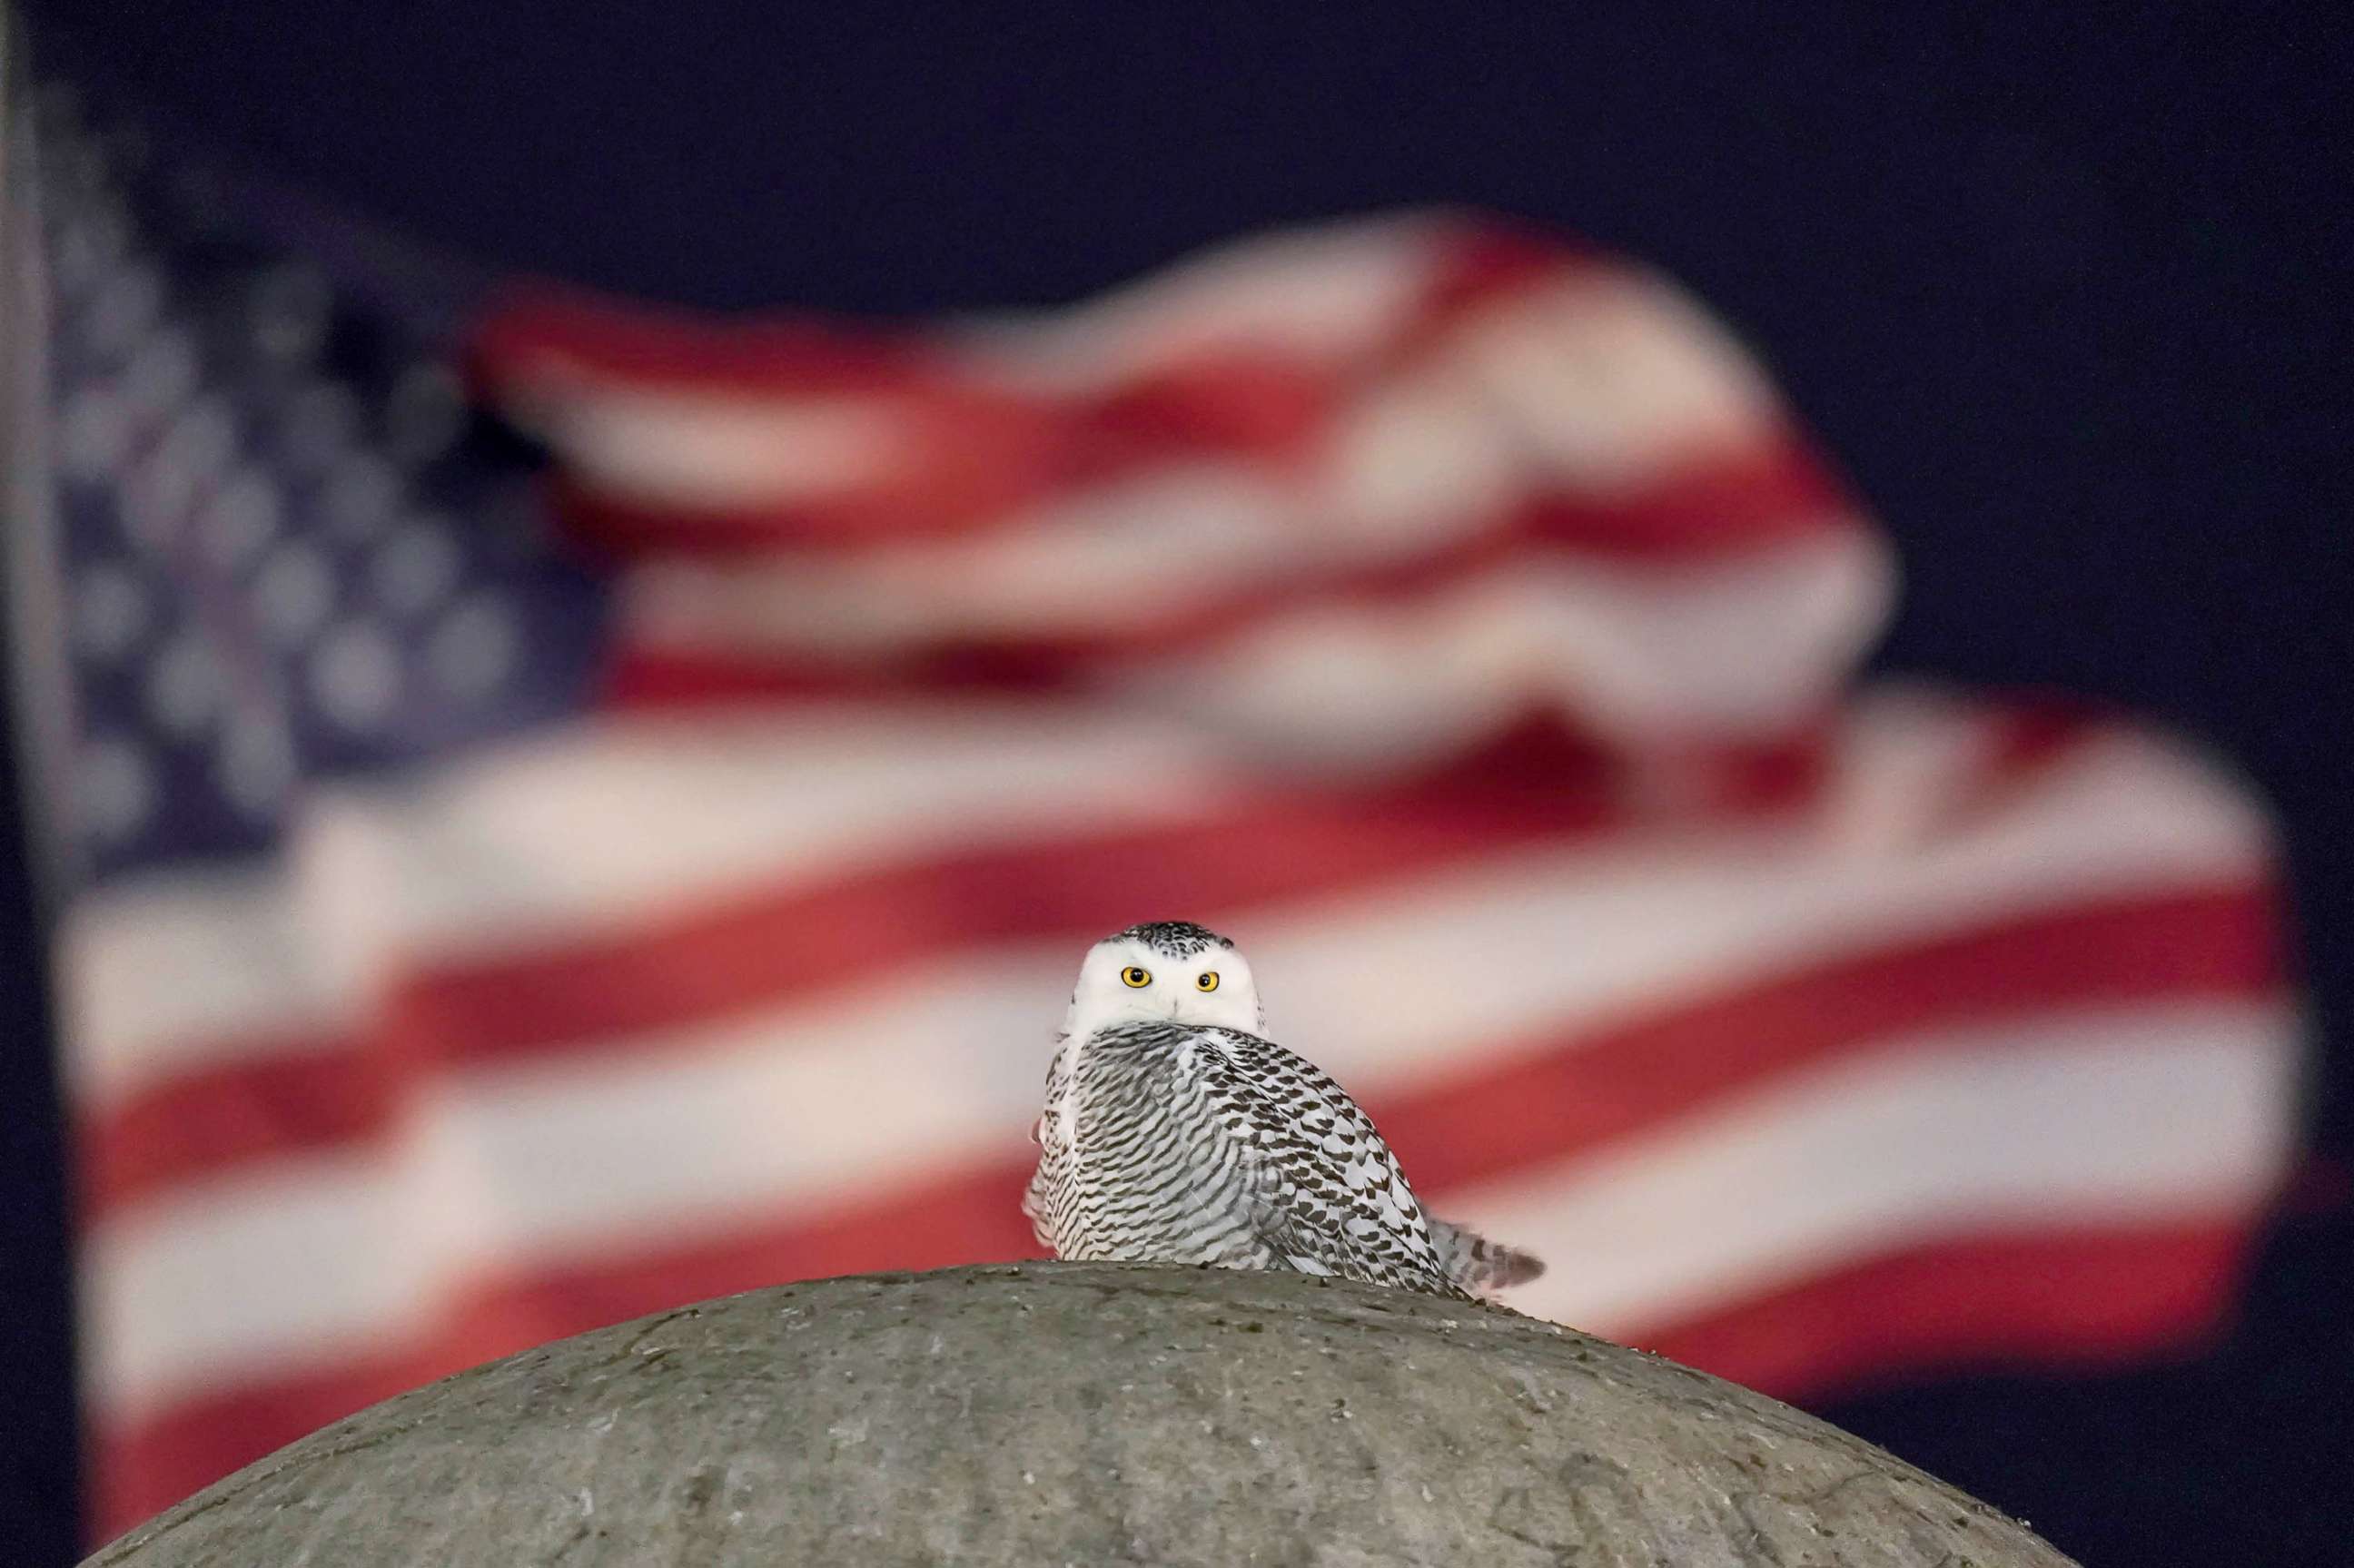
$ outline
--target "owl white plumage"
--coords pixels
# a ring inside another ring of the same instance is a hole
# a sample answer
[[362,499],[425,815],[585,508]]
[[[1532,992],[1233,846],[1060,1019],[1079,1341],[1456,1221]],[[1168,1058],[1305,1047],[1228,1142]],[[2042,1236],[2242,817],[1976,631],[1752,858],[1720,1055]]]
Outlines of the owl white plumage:
[[1041,1244],[1063,1259],[1209,1265],[1321,1274],[1462,1298],[1535,1278],[1542,1262],[1427,1214],[1373,1125],[1332,1078],[1263,1035],[1264,1014],[1249,964],[1228,939],[1191,922],[1154,922],[1106,938],[1087,954],[1047,1079],[1046,1105],[1034,1132],[1042,1152],[1023,1204]]

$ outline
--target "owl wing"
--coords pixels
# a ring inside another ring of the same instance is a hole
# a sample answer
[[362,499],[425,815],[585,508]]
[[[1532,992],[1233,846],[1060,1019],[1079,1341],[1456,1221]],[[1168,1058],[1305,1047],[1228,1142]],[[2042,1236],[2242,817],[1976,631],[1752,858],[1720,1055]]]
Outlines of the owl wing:
[[[1051,1254],[1059,1250],[1054,1215],[1054,1192],[1058,1174],[1053,1153],[1046,1146],[1045,1130],[1047,1112],[1043,1110],[1032,1124],[1028,1137],[1039,1152],[1020,1204],[1021,1212],[1030,1223],[1035,1242]],[[1067,1068],[1066,1050],[1059,1044],[1045,1074],[1045,1102],[1050,1107],[1060,1096]]]
[[1051,1177],[1044,1148],[1043,1116],[1031,1126],[1030,1140],[1040,1147],[1041,1152],[1024,1189],[1020,1206],[1021,1212],[1031,1224],[1034,1236],[1040,1245],[1053,1252],[1056,1239],[1050,1232],[1047,1211]]
[[1215,1059],[1203,1075],[1203,1086],[1223,1155],[1244,1171],[1253,1228],[1270,1249],[1299,1269],[1460,1297],[1468,1295],[1452,1278],[1419,1205],[1388,1146],[1364,1113],[1332,1078],[1282,1046],[1237,1031],[1204,1030],[1196,1034],[1197,1046]]

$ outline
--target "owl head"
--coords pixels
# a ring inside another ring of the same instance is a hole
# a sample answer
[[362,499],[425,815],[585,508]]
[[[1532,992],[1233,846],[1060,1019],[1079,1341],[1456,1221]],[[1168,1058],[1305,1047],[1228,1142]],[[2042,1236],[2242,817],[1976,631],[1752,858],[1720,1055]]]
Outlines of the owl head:
[[1191,922],[1169,921],[1139,925],[1096,943],[1085,959],[1064,1028],[1065,1037],[1083,1037],[1112,1023],[1164,1021],[1259,1033],[1264,1027],[1263,1013],[1249,965],[1229,939]]

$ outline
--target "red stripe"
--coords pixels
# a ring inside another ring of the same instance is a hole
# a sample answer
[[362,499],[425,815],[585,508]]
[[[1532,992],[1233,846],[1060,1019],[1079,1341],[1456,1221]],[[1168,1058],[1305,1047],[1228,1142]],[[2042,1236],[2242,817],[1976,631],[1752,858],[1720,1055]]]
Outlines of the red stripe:
[[1308,457],[1331,397],[1329,387],[1280,365],[1228,355],[1188,362],[1158,379],[1083,407],[1058,410],[1004,396],[968,391],[896,394],[864,410],[886,423],[893,449],[871,482],[788,499],[748,495],[740,505],[721,508],[639,503],[584,482],[559,478],[551,488],[557,509],[575,535],[603,555],[623,558],[655,552],[725,557],[810,544],[853,549],[955,535],[1014,520],[1056,495],[1170,461],[1224,455],[1277,471]]
[[1509,524],[1509,535],[1590,558],[1687,566],[1734,556],[1810,535],[1856,531],[1861,504],[1845,483],[1803,440],[1788,436],[1761,440],[1744,450],[1690,459],[1631,493],[1605,499],[1560,492],[1541,493],[1524,502]]
[[467,358],[479,392],[491,398],[555,390],[568,396],[604,388],[770,397],[785,392],[814,396],[893,392],[921,382],[948,380],[938,355],[917,333],[832,323],[810,314],[716,316],[642,302],[619,300],[561,282],[537,279],[503,288],[472,330]]
[[[1275,469],[1309,454],[1334,397],[1329,379],[1260,354],[1211,347],[1088,400],[1053,401],[1010,393],[923,362],[919,350],[882,349],[847,372],[834,373],[822,334],[790,330],[779,355],[797,365],[808,355],[825,364],[789,388],[792,398],[769,397],[779,414],[832,406],[874,421],[890,444],[871,480],[787,501],[748,495],[740,508],[643,507],[600,493],[596,485],[558,478],[552,492],[580,538],[607,553],[626,556],[652,549],[723,556],[792,543],[872,544],[957,533],[1016,514],[1059,492],[1171,461],[1225,454]],[[562,350],[539,351],[508,392],[514,397],[538,396],[535,382],[568,380]],[[646,329],[642,352],[656,365],[671,354],[659,329]],[[565,388],[560,396],[590,400],[643,387],[601,389],[593,384]]]
[[[2005,695],[1990,724],[1993,743],[1988,766],[1996,772],[2019,779],[2031,779],[2052,763],[2073,755],[2089,737],[2130,731],[2130,720],[2113,709],[2093,702],[2046,691],[2026,691]],[[2009,792],[2002,790],[1993,798],[2007,801]]]
[[[923,383],[981,385],[981,377],[957,372],[930,331],[790,313],[718,316],[599,294],[559,281],[541,279],[509,285],[494,298],[471,332],[468,359],[478,394],[490,400],[544,388],[587,392],[614,387],[763,397],[888,391]],[[1358,374],[1394,361],[1398,351],[1416,352],[1469,316],[1553,283],[1628,275],[1626,267],[1572,237],[1486,217],[1456,224],[1427,244],[1428,277],[1420,293],[1385,330],[1372,334],[1370,363],[1353,367]],[[1210,328],[1197,346],[1203,355],[1228,355],[1246,346]],[[1168,366],[1155,362],[1131,379],[1130,386],[1160,378]]]
[[1019,512],[1048,494],[1079,464],[1069,426],[1012,398],[938,391],[896,394],[865,410],[883,422],[892,447],[871,481],[795,500],[712,512],[685,506],[644,507],[606,494],[559,471],[549,489],[554,506],[576,537],[601,555],[624,557],[658,549],[721,556],[790,544],[860,545],[959,534]]
[[[1422,779],[1380,790],[1267,792],[1181,822],[948,854],[813,885],[803,880],[612,938],[576,938],[546,953],[392,978],[364,1037],[337,1049],[191,1074],[141,1096],[88,1128],[81,1163],[87,1212],[94,1216],[169,1183],[274,1153],[334,1146],[386,1128],[415,1086],[448,1066],[610,1047],[616,1038],[683,1026],[875,980],[915,954],[1004,941],[1064,938],[1076,950],[1147,906],[1222,919],[1268,904],[1380,885],[1521,845],[1575,843],[1628,827],[1592,758],[1571,738],[1531,726]],[[1766,811],[1799,798],[1809,780],[1804,765],[1765,756],[1732,778],[1736,794],[1718,808],[1725,818]]]
[[1412,321],[1401,330],[1397,352],[1387,357],[1392,365],[1405,355],[1420,352],[1471,318],[1552,286],[1588,280],[1605,282],[1628,277],[1627,267],[1575,238],[1546,232],[1505,219],[1483,217],[1479,223],[1465,225],[1441,247],[1438,260]]
[[79,1132],[76,1168],[79,1221],[86,1228],[144,1197],[264,1159],[365,1144],[387,1137],[413,1094],[435,1070],[431,1058],[381,1036],[357,1047],[343,1038],[275,1037],[266,1044],[287,1054],[242,1058],[230,1065],[188,1073],[85,1123]]
[[[708,399],[745,409],[848,400],[950,405],[978,403],[1023,410],[1044,423],[1104,421],[1115,435],[1140,402],[1183,408],[1182,434],[1222,441],[1239,428],[1256,446],[1267,429],[1266,400],[1244,395],[1238,407],[1225,394],[1248,391],[1249,378],[1281,389],[1279,426],[1302,429],[1292,392],[1331,380],[1301,362],[1247,342],[1204,338],[1104,387],[1071,396],[1015,392],[981,360],[954,353],[940,334],[923,329],[888,329],[801,313],[717,318],[602,299],[538,284],[508,291],[475,325],[466,360],[479,396],[493,401],[580,400],[650,395]],[[1170,422],[1156,412],[1145,425],[1166,429]]]
[[[1479,1180],[1629,1135],[1730,1092],[1830,1054],[1939,1024],[2160,996],[2261,995],[2280,983],[2279,928],[2269,895],[2250,886],[2053,911],[1783,976],[1604,1033],[1538,1040],[1500,1051],[1505,1065],[1378,1110],[1386,1133],[1423,1184],[1442,1187]],[[193,1075],[90,1126],[82,1142],[85,1223],[171,1186],[270,1158],[389,1136],[409,1095],[448,1066],[535,1049],[609,1049],[617,1025],[588,1010],[642,1008],[647,991],[688,1009],[711,998],[666,993],[667,966],[708,963],[709,943],[692,941],[634,950],[603,969],[514,971],[416,981],[363,1048]],[[812,921],[790,941],[774,933],[730,949],[779,965],[822,932],[907,932],[908,921],[884,910],[837,928]],[[822,963],[773,975],[748,960],[739,979],[824,984]],[[939,932],[942,942],[969,935],[974,908],[949,897],[935,906],[958,912],[958,930]],[[924,1202],[967,1213],[976,1201],[961,1188],[928,1194]],[[874,945],[822,951],[838,962],[873,961]],[[1108,926],[1099,918],[1066,927],[1076,942]],[[920,1222],[907,1216],[884,1228],[903,1236]],[[525,1018],[547,1033],[517,1033]]]
[[[1331,376],[1239,345],[1209,344],[1092,397],[1060,399],[1027,397],[988,385],[913,343],[861,344],[811,324],[695,330],[663,322],[621,322],[610,327],[577,325],[578,308],[523,306],[486,325],[476,355],[491,397],[525,403],[547,397],[582,401],[661,389],[683,366],[703,367],[685,391],[748,397],[744,412],[837,407],[875,420],[891,444],[871,481],[789,500],[748,495],[738,508],[643,507],[562,478],[553,491],[578,535],[606,553],[627,556],[652,549],[721,555],[812,541],[851,546],[951,534],[1012,516],[1055,493],[1170,461],[1225,454],[1275,469],[1310,455],[1337,395]],[[597,354],[632,365],[627,381],[612,384],[575,343],[598,338]]]
[[1893,1380],[2027,1362],[2099,1367],[2208,1340],[2221,1331],[2234,1306],[2253,1238],[2247,1215],[2221,1215],[2105,1230],[1969,1237],[1926,1244],[1841,1268],[1701,1318],[1642,1333],[1637,1342],[1665,1356],[1787,1400],[1829,1398]]
[[[561,282],[541,280],[510,287],[493,301],[470,334],[469,364],[479,395],[491,401],[546,392],[593,397],[602,390],[650,390],[758,398],[873,393],[927,384],[979,386],[981,378],[941,352],[935,334],[794,314],[716,316],[607,297]],[[1430,248],[1430,285],[1374,343],[1407,342],[1479,305],[1595,265],[1589,256],[1522,231],[1469,224]],[[1198,353],[1221,355],[1248,347],[1205,331]],[[1142,366],[1114,397],[1162,376],[1165,364]]]
[[1483,1180],[1641,1132],[1723,1096],[1847,1052],[1940,1029],[2062,1010],[2170,999],[2264,996],[2284,983],[2278,913],[2268,890],[2244,885],[2077,906],[2013,917],[2001,924],[1843,959],[1769,980],[1582,1040],[1533,1042],[1520,1061],[1425,1095],[1377,1119],[1416,1181],[1440,1188]]
[[[973,469],[932,478],[911,471],[896,473],[889,486],[792,504],[720,509],[636,503],[580,482],[557,482],[553,503],[571,534],[602,556],[620,559],[659,555],[758,562],[777,550],[820,546],[847,551],[887,547],[995,522],[1015,529],[1033,521],[1021,508],[1078,479],[1094,480],[1136,455],[1134,449],[1089,441],[1051,450],[1018,430],[992,426],[974,436]],[[1744,449],[1689,459],[1625,493],[1600,497],[1543,489],[1515,502],[1487,529],[1446,549],[1493,562],[1521,548],[1584,558],[1673,566],[1727,559],[1813,533],[1854,526],[1860,504],[1841,479],[1795,434],[1763,432]],[[1414,557],[1407,570],[1449,558],[1435,555]],[[1295,439],[1272,427],[1262,438],[1272,443]]]
[[[2251,1236],[2243,1215],[2137,1227],[2086,1228],[1947,1240],[1868,1260],[1670,1329],[1631,1330],[1628,1341],[1789,1400],[1808,1399],[1922,1368],[2027,1362],[2105,1363],[2211,1336],[2231,1308]],[[760,1285],[835,1273],[1032,1255],[1033,1249],[1007,1227],[1016,1187],[1001,1180],[986,1208],[941,1216],[940,1233],[967,1223],[955,1249],[895,1245],[839,1227],[801,1241],[613,1269],[565,1274],[472,1293],[441,1316],[440,1328],[403,1352],[364,1357],[328,1372],[279,1379],[191,1399],[157,1416],[95,1436],[96,1527],[107,1539],[241,1467],[333,1421],[437,1376],[590,1328]]]

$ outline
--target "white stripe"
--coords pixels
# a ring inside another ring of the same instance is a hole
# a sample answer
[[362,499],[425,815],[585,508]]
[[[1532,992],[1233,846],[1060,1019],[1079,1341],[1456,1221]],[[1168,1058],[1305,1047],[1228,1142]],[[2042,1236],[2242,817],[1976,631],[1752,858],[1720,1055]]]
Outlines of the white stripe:
[[609,718],[451,764],[377,790],[323,792],[293,831],[292,860],[275,870],[170,874],[88,894],[64,916],[58,948],[76,1096],[101,1104],[174,1073],[281,1049],[270,1036],[322,1033],[362,1014],[386,969],[451,954],[476,958],[655,920],[791,876],[809,882],[857,867],[920,862],[957,850],[1180,819],[1216,803],[1235,781],[1189,737],[1140,717],[1029,704],[961,703],[881,715],[853,705],[775,715]]
[[629,573],[622,583],[634,638],[664,646],[857,652],[885,649],[927,638],[1013,632],[1093,631],[1205,603],[1331,562],[1320,551],[1347,546],[1317,539],[1298,498],[1264,470],[1221,464],[1162,471],[1049,505],[1032,522],[980,538],[917,541],[864,551],[781,550],[751,561],[666,560]]
[[[1051,842],[1090,828],[1208,818],[1243,786],[1150,726],[1006,708],[958,715],[623,724],[449,768],[403,800],[345,803],[309,833],[298,874],[270,883],[227,877],[202,890],[181,880],[88,899],[71,914],[63,954],[74,1081],[93,1109],[189,1068],[279,1054],[276,1039],[363,1014],[376,976],[445,955],[464,960],[584,932],[625,932],[673,911],[988,842]],[[1842,770],[1818,816],[1701,837],[1638,836],[1462,864],[1372,893],[1361,888],[1249,914],[1238,932],[1275,980],[1275,1018],[1333,1031],[1292,1040],[1311,1054],[1354,1052],[1366,1065],[1413,1061],[1430,1044],[1409,1012],[1354,1008],[1360,973],[1432,977],[1442,991],[1427,1012],[1483,1031],[1504,1031],[1567,1008],[1610,1005],[1853,944],[2000,917],[2008,910],[2252,873],[2264,851],[2263,821],[2198,761],[2147,736],[2118,731],[1983,813],[1890,837],[1875,779],[1916,779],[1918,756],[1950,757],[1956,735],[1977,736],[1986,713],[1895,694],[1858,712]],[[1511,974],[1454,997],[1452,976]],[[1058,1002],[1068,977],[1048,980],[1035,994]]]
[[586,396],[556,382],[527,382],[506,401],[512,418],[559,452],[573,479],[626,503],[718,510],[756,503],[779,506],[871,489],[928,456],[902,411],[882,399],[843,397],[767,397],[602,385]]
[[[1627,494],[1685,464],[1749,450],[1779,436],[1785,420],[1768,383],[1740,346],[1681,290],[1644,270],[1566,267],[1561,281],[1495,302],[1419,350],[1410,367],[1373,379],[1333,418],[1322,471],[1287,480],[1320,508],[1352,507],[1395,531],[1423,524],[1443,530],[1445,511],[1494,503],[1509,490],[1508,477],[1595,496]],[[1368,354],[1405,325],[1436,256],[1426,238],[1405,228],[1381,234],[1282,238],[1207,260],[1064,316],[943,334],[940,348],[966,370],[1012,391],[1079,396],[1114,387],[1187,354],[1232,350],[1288,358],[1312,373]],[[502,399],[514,419],[542,436],[578,480],[637,505],[748,511],[875,487],[931,462],[936,436],[887,397],[695,389],[634,382],[550,355],[517,369]]]
[[1548,1260],[1548,1274],[1511,1296],[1515,1308],[1615,1337],[1712,1312],[1882,1251],[1960,1235],[2250,1213],[2278,1187],[2290,1155],[2294,1028],[2278,1009],[2220,1002],[2040,1019],[1940,1038],[1896,1043],[1869,1056],[1782,1078],[1759,1093],[1669,1127],[1632,1146],[1453,1192],[1437,1208]]
[[1448,349],[1447,364],[1478,387],[1488,407],[1514,438],[1530,445],[1550,480],[1592,493],[1632,491],[1681,463],[1753,448],[1786,422],[1771,384],[1732,337],[1685,292],[1657,274],[1633,269],[1576,273],[1559,284],[1483,312]]
[[[1536,705],[1559,705],[1581,723],[1629,743],[1708,735],[1720,740],[1780,732],[1818,707],[1882,625],[1894,587],[1887,553],[1871,535],[1846,528],[1785,543],[1744,558],[1667,568],[1604,562],[1521,561],[1427,589],[1412,602],[1315,599],[1272,612],[1200,647],[1104,660],[1097,677],[1196,724],[1246,735],[1256,749],[1357,768],[1463,743]],[[769,657],[866,657],[928,638],[1087,634],[1135,625],[1200,601],[1180,565],[1122,590],[1108,563],[1103,582],[1081,577],[1033,592],[977,570],[969,580],[819,572],[809,577],[676,567],[640,574],[624,606],[628,641],[663,652],[715,653],[756,663]]]
[[1785,734],[1819,708],[1881,626],[1893,589],[1886,556],[1872,538],[1839,532],[1785,546],[1763,556],[1663,575],[1594,564],[1512,566],[1427,593],[1413,603],[1315,603],[1261,621],[1203,652],[1132,665],[1120,684],[1197,725],[1246,736],[1254,747],[1320,767],[1362,768],[1401,754],[1429,754],[1469,743],[1532,709],[1553,711],[1629,748],[1691,741],[1731,741]]
[[355,1001],[347,984],[321,962],[295,881],[274,865],[171,871],[143,877],[133,886],[88,892],[61,912],[55,946],[65,1065],[74,1099],[94,1105],[225,1053],[230,1058],[284,1055],[326,1022],[345,1017]]
[[[1381,512],[1396,502],[1375,495],[1360,511],[1343,508],[1343,492],[1416,483],[1412,474],[1346,475],[1304,485],[1238,464],[1169,467],[1044,506],[1032,520],[978,536],[925,539],[855,552],[781,549],[753,558],[711,562],[676,556],[642,566],[624,577],[635,637],[662,646],[867,653],[937,638],[1099,633],[1224,606],[1239,597],[1298,583],[1330,582],[1353,569],[1438,559],[1448,548],[1499,527],[1504,496],[1481,494],[1470,504],[1417,509],[1408,528]],[[1573,609],[1606,598],[1619,620],[1642,614],[1653,594],[1672,601],[1691,584],[1760,573],[1746,588],[1759,600],[1779,593],[1803,614],[1815,577],[1850,579],[1862,561],[1884,576],[1885,547],[1858,519],[1837,518],[1835,536],[1653,561],[1587,557],[1543,580],[1564,582]],[[1532,545],[1521,553],[1538,561],[1562,560],[1564,552]],[[1872,595],[1873,622],[1885,607]]]
[[1309,227],[1211,249],[1073,308],[997,317],[952,325],[943,346],[968,361],[969,368],[1013,388],[1051,396],[1087,396],[1116,387],[1193,353],[1236,349],[1324,367],[1372,353],[1405,325],[1462,230],[1446,217],[1408,213]]
[[[467,1278],[625,1254],[697,1233],[822,1213],[831,1204],[978,1161],[1019,1158],[1036,1080],[1018,1101],[999,1070],[1013,1022],[970,994],[932,997],[931,1022],[952,1035],[975,1001],[1000,1033],[960,1069],[944,1053],[938,1076],[910,1075],[853,1050],[776,1050],[749,1031],[732,1065],[681,1060],[625,1093],[596,1069],[442,1086],[398,1149],[293,1161],[187,1192],[101,1229],[84,1250],[92,1394],[113,1421],[247,1377],[331,1363],[426,1319]],[[2286,1028],[2276,1009],[2250,1004],[2125,1010],[2102,1016],[2027,1020],[1995,1039],[1893,1042],[1870,1059],[1664,1130],[1643,1150],[1458,1195],[1447,1209],[1550,1257],[1547,1294],[1522,1304],[1591,1326],[1661,1316],[1916,1225],[2050,1222],[2250,1203],[2279,1174],[2286,1099]]]

